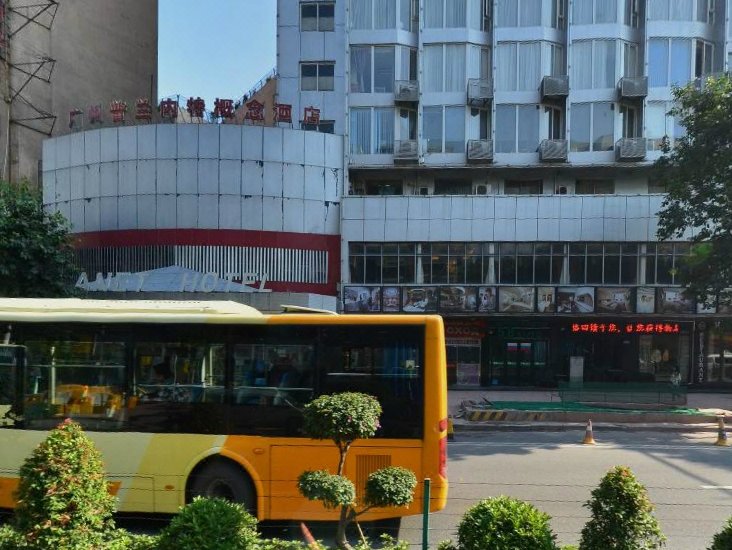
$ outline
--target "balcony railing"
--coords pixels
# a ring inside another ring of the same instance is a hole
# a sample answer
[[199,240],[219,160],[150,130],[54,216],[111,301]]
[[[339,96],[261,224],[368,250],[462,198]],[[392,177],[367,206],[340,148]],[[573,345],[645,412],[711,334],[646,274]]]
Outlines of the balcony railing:
[[417,80],[395,80],[394,86],[395,102],[419,102],[419,85]]
[[467,159],[469,163],[489,163],[493,161],[493,140],[468,140],[467,145]]
[[622,77],[618,83],[619,94],[621,99],[636,99],[646,97],[648,92],[648,79],[644,75],[639,77]]
[[617,141],[615,145],[615,153],[616,161],[639,161],[644,159],[646,155],[647,143],[646,138],[639,137],[641,138],[622,138]]
[[467,96],[468,104],[472,106],[479,107],[484,106],[493,99],[493,85],[491,79],[469,79],[468,82]]
[[545,162],[563,162],[567,161],[568,155],[568,143],[566,139],[545,139],[540,143],[539,152],[540,161]]
[[542,99],[559,99],[567,97],[569,93],[569,80],[567,75],[559,76],[547,76],[549,75],[543,77],[540,88],[540,92]]
[[397,140],[394,144],[394,159],[395,163],[410,163],[417,162],[419,158],[419,149],[417,140]]

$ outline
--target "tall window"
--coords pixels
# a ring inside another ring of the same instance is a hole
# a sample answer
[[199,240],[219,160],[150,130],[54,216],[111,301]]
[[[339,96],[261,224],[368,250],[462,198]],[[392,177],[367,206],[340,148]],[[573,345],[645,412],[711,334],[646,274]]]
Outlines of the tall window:
[[571,123],[570,150],[574,152],[601,151],[609,151],[613,149],[614,143],[614,128],[613,103],[600,102],[596,103],[587,103],[571,104]]
[[427,143],[427,153],[465,153],[465,106],[430,106],[423,108],[423,136]]
[[395,116],[393,108],[350,108],[350,153],[359,155],[368,154],[392,154],[394,143],[394,120]]
[[301,31],[334,31],[334,3],[330,2],[320,2],[316,3],[303,3],[300,5],[301,13]]
[[351,46],[351,63],[350,84],[351,92],[362,93],[393,93],[393,89],[395,77],[395,48],[391,46]]
[[[383,29],[393,29],[397,28],[397,12],[399,15],[399,27],[405,29],[411,30],[411,0],[352,0],[351,5],[351,28],[360,30]],[[410,17],[405,17],[408,12]],[[404,6],[400,5],[405,3],[408,5]]]
[[541,42],[506,42],[499,43],[496,49],[497,81],[497,89],[503,91],[527,91],[537,89],[541,80]]
[[694,0],[648,0],[647,11],[649,20],[667,20],[690,21],[694,21]]
[[617,0],[582,0],[573,2],[573,9],[572,18],[573,24],[588,24],[615,23],[617,20]]
[[648,41],[649,46],[648,53],[649,87],[669,87],[675,85],[684,85],[690,81],[691,77],[692,41],[688,39],[653,38]]
[[625,0],[624,17],[624,23],[625,25],[637,28],[640,22],[639,0]]
[[645,133],[649,150],[661,150],[664,138],[668,138],[672,144],[677,139],[685,135],[685,129],[680,124],[678,120],[668,114],[672,107],[672,103],[668,102],[651,101],[647,103],[644,114],[645,116]]
[[424,8],[425,10],[425,28],[463,28],[467,27],[468,11],[468,0],[425,0]]
[[638,46],[637,44],[628,42],[623,42],[623,76],[628,77],[635,77],[641,75]]
[[614,88],[616,84],[616,42],[612,40],[584,40],[572,42],[572,84],[576,89],[607,88]]
[[537,105],[497,105],[496,110],[496,153],[528,153],[537,151],[539,139],[539,119],[540,111]]
[[519,27],[542,26],[542,0],[496,0],[497,4],[497,19],[496,23],[498,27]]
[[426,92],[465,92],[467,83],[466,78],[466,44],[434,44],[424,46],[424,83]]
[[713,70],[713,44],[711,43],[700,40],[695,40],[695,77],[700,78],[712,74]]
[[301,63],[301,90],[306,91],[330,91],[334,90],[334,62],[315,62],[313,63]]

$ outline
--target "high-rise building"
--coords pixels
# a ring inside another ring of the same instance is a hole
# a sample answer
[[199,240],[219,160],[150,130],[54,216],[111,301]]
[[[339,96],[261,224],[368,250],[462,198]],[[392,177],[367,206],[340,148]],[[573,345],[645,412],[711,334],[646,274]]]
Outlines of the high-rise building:
[[109,117],[110,102],[121,101],[129,106],[132,115],[137,98],[148,98],[154,105],[157,98],[157,35],[158,12],[157,0],[128,0],[121,2],[110,0],[0,0],[0,94],[4,99],[0,108],[0,178],[16,181],[26,179],[36,185],[42,172],[40,164],[42,139],[68,133],[71,125],[93,127],[96,111],[102,120]]
[[343,311],[439,312],[445,317],[451,382],[460,386],[553,385],[574,375],[597,381],[685,381],[693,384],[732,383],[732,335],[719,327],[724,308],[708,310],[684,298],[677,278],[679,261],[690,252],[688,240],[658,242],[656,235],[665,182],[654,180],[651,169],[665,138],[672,142],[685,130],[669,115],[673,85],[703,84],[705,77],[727,69],[732,55],[731,2],[708,0],[353,0],[318,1],[278,0],[278,101],[293,104],[295,113],[314,105],[336,134],[345,134],[347,179],[341,203],[341,302]]

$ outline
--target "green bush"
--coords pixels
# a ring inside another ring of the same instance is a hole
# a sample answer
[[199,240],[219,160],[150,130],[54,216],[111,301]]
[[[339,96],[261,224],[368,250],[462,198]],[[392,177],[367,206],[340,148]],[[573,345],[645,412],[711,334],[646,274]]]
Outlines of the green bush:
[[732,517],[730,517],[720,532],[714,535],[713,542],[709,550],[728,550],[732,549]]
[[22,538],[18,532],[9,525],[2,525],[0,528],[0,550],[15,550],[22,546]]
[[591,518],[583,529],[579,546],[580,550],[649,550],[663,547],[665,539],[653,514],[653,506],[649,499],[645,488],[635,477],[629,468],[624,466],[617,466],[609,471],[602,479],[599,486],[591,492],[592,499],[583,505],[591,510]]
[[382,507],[393,506],[408,506],[413,500],[414,492],[417,482],[416,476],[412,471],[402,467],[392,466],[377,470],[368,476],[365,487],[365,503],[370,506]]
[[326,508],[332,509],[342,506],[348,506],[354,503],[355,497],[355,488],[352,482],[347,478],[339,475],[331,474],[328,471],[322,470],[316,471],[306,471],[301,474],[298,479],[298,488],[301,494],[310,500],[320,500]]
[[218,498],[207,498],[197,497],[187,506],[183,507],[160,534],[158,546],[162,550],[196,549],[201,550],[245,550],[255,548],[260,541],[256,528],[257,522],[242,505]]
[[458,527],[458,550],[553,550],[557,548],[554,535],[549,524],[550,516],[538,510],[531,504],[505,496],[501,496],[481,501],[466,512]]
[[78,424],[67,419],[55,429],[39,445],[21,467],[14,522],[16,531],[22,535],[23,543],[35,548],[99,548],[105,546],[115,532],[112,516],[115,500],[109,493],[100,454]]
[[345,392],[336,394],[320,396],[306,405],[304,409],[304,429],[307,435],[315,439],[331,439],[339,446],[344,443],[349,443],[357,439],[373,437],[379,427],[379,417],[382,411],[378,400],[372,396],[366,394],[354,392]]

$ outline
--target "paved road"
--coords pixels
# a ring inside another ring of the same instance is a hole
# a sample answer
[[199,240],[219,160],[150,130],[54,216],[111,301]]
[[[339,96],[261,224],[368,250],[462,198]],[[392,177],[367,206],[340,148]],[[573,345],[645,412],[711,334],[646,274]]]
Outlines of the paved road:
[[[648,489],[663,531],[668,538],[667,549],[672,550],[702,550],[708,547],[714,534],[732,514],[732,448],[713,447],[715,436],[708,433],[691,434],[643,431],[617,431],[604,434],[595,432],[597,447],[580,445],[584,431],[560,432],[491,432],[480,434],[458,433],[458,440],[449,446],[449,474],[451,486],[448,505],[445,510],[431,517],[431,549],[439,541],[453,536],[456,526],[465,510],[482,498],[504,494],[529,501],[552,516],[552,526],[561,544],[577,544],[581,530],[588,517],[588,511],[582,506],[607,470],[616,465],[628,465]],[[421,517],[404,519],[401,536],[418,548],[421,537]]]

